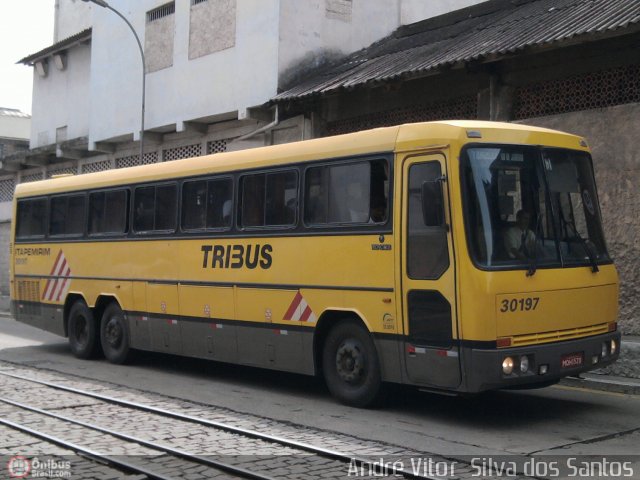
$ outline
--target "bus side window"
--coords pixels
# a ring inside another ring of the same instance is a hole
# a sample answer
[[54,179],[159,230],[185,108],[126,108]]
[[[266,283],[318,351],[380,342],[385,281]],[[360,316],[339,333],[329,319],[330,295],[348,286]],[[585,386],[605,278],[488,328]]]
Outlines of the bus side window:
[[383,223],[388,219],[388,200],[389,190],[388,165],[385,160],[376,160],[307,168],[305,179],[305,203],[304,220],[307,225],[325,225]]
[[182,191],[182,217],[181,226],[183,230],[196,230],[205,228],[206,222],[207,196],[207,182],[202,180],[190,181],[184,183]]
[[19,200],[17,207],[17,217],[16,236],[18,239],[23,238],[37,237],[44,236],[46,232],[47,210],[47,200],[43,198],[34,200]]
[[134,202],[135,208],[134,212],[133,225],[134,231],[139,233],[148,232],[166,232],[175,230],[176,222],[176,211],[177,207],[176,192],[177,188],[175,184],[169,184],[136,188],[134,194]]
[[82,235],[84,231],[85,201],[85,195],[72,195],[74,196],[64,195],[66,196],[51,197],[50,211],[49,233],[54,236],[59,235]]
[[231,223],[233,183],[231,179],[216,179],[207,182],[206,226],[206,228],[210,229],[231,228]]
[[287,227],[295,225],[297,205],[297,171],[289,171],[250,175],[243,177],[241,183],[241,200],[240,223],[242,227]]
[[126,233],[127,229],[128,195],[128,191],[123,189],[103,192],[94,192],[89,195],[89,234],[119,234]]

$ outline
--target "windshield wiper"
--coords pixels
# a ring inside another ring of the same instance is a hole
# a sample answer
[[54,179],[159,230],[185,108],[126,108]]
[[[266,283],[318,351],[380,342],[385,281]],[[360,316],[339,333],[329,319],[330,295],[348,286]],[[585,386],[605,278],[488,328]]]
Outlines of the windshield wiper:
[[582,246],[588,258],[592,268],[592,272],[595,273],[599,272],[599,269],[594,252],[592,250],[587,241],[580,235],[575,226],[572,222],[568,222],[564,220],[565,225],[570,226],[574,233],[573,239],[576,239]]

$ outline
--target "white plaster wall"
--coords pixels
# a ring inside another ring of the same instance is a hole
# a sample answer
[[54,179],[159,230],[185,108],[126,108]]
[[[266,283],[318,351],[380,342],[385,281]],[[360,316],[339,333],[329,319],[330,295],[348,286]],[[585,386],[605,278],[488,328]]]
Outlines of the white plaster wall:
[[391,32],[397,27],[399,20],[399,0],[353,0],[350,22],[326,14],[327,0],[280,0],[280,25],[279,72],[285,75],[285,83],[295,76],[297,68],[306,70],[338,56],[350,53],[366,46]]
[[[236,12],[237,41],[234,47],[197,58],[189,60],[190,0],[176,0],[173,67],[147,74],[147,85],[145,130],[175,124],[211,115],[244,110],[248,107],[263,104],[277,92],[278,8],[279,0],[238,0]],[[141,85],[141,62],[135,40],[123,21],[109,11],[95,9],[92,52],[91,79],[91,121],[90,142],[117,138],[134,132],[137,139],[140,122]],[[142,0],[134,2],[123,0],[111,0],[111,5],[123,13],[134,26],[140,38],[144,39],[145,18],[146,12],[165,3],[161,0]]]
[[[11,221],[12,217],[12,209],[13,205],[12,202],[0,202],[0,223],[4,222],[8,222]],[[0,273],[0,277],[2,276]]]
[[326,15],[327,0],[281,0],[280,25],[279,72],[285,85],[298,75],[313,67],[363,48],[388,35],[401,25],[412,23],[482,2],[487,0],[352,0],[352,8],[350,22]]
[[46,77],[40,77],[34,69],[32,113],[30,143],[31,148],[47,145],[55,143],[57,128],[67,126],[67,140],[89,135],[89,107],[90,103],[89,94],[91,53],[90,45],[81,45],[74,47],[67,51],[67,64],[66,69],[61,71],[56,68],[53,62],[49,62],[48,73]]
[[402,0],[400,20],[402,25],[413,23],[432,17],[448,13],[454,10],[481,3],[488,0]]
[[0,138],[23,139],[25,140],[30,138],[30,132],[31,118],[14,117],[9,115],[0,115]]
[[79,0],[56,0],[55,5],[55,14],[54,43],[74,35],[90,27],[92,18],[92,8],[101,8],[90,3]]

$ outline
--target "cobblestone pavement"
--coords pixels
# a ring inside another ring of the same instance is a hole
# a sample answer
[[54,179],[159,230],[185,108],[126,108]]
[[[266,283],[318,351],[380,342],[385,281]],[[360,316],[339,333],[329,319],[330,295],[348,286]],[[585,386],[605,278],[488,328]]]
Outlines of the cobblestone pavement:
[[[452,463],[447,458],[398,446],[363,440],[344,435],[233,411],[229,409],[195,403],[111,384],[101,383],[85,378],[0,361],[0,371],[21,377],[17,378],[0,375],[0,397],[62,416],[70,420],[82,422],[130,436],[143,441],[214,459],[275,478],[295,479],[304,478],[347,478],[357,472],[357,478],[381,478],[369,470],[369,466],[360,467],[346,462],[318,455],[279,443],[226,431],[211,426],[169,417],[160,413],[149,412],[33,383],[29,379],[44,381],[198,418],[339,452],[349,457],[366,458],[376,462],[382,458],[400,461],[406,470],[411,471],[412,459],[428,459],[433,462]],[[148,468],[174,478],[225,478],[229,475],[204,465],[177,458],[132,441],[126,441],[105,433],[0,402],[0,417],[79,445],[86,445],[104,455],[125,457],[133,462],[144,461]],[[0,439],[0,455],[68,455],[74,453],[4,427]],[[456,461],[455,478],[471,478],[472,468]],[[97,470],[95,478],[109,478],[109,471]],[[85,460],[82,466],[89,473],[92,462]],[[431,476],[425,470],[420,475]]]

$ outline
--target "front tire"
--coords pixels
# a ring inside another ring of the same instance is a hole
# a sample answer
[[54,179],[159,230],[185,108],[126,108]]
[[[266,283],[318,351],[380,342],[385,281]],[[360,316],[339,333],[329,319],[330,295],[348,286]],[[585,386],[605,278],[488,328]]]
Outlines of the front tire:
[[375,346],[369,332],[357,323],[352,321],[344,321],[331,329],[324,344],[323,353],[323,371],[326,384],[333,396],[344,404],[357,407],[372,407],[381,401],[383,393],[383,387],[378,357]]
[[98,330],[98,326],[91,310],[87,305],[84,300],[77,300],[70,309],[68,323],[68,339],[71,350],[77,358],[86,359],[95,357],[99,350],[98,346],[99,342]]
[[122,310],[116,303],[111,303],[104,311],[101,322],[100,336],[102,348],[105,356],[109,362],[116,364],[124,364],[129,360],[130,354],[130,346],[128,326]]

